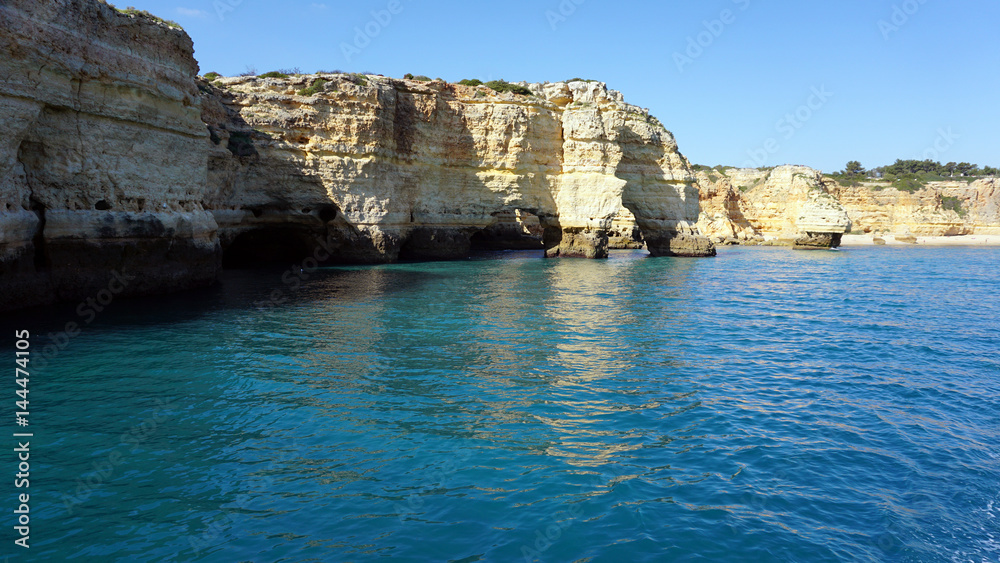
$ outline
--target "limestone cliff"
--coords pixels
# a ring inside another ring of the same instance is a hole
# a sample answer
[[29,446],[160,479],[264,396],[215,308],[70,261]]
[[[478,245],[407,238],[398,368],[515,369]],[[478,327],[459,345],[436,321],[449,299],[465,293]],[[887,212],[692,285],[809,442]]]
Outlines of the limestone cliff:
[[809,232],[890,234],[900,238],[916,236],[951,236],[981,234],[1000,234],[1000,180],[992,178],[968,182],[933,182],[913,193],[898,190],[886,182],[869,182],[854,186],[844,185],[808,167],[783,166],[769,170],[741,169],[715,169],[698,172],[702,203],[699,230],[717,242],[733,244],[792,244]]
[[973,181],[931,182],[925,187],[913,193],[899,190],[884,182],[870,182],[855,186],[846,186],[827,180],[830,190],[847,209],[853,220],[855,233],[877,233],[898,236],[933,236],[1000,235],[1000,178],[987,178]]
[[202,206],[207,165],[205,125],[200,121],[192,42],[185,33],[148,18],[125,15],[101,2],[76,0],[5,0],[0,7],[0,186],[0,310],[63,299],[80,299],[109,284],[115,271],[136,277],[117,293],[153,293],[208,283],[214,281],[220,252],[214,218]]
[[846,211],[829,192],[821,174],[810,168],[799,166],[783,166],[767,171],[732,169],[704,171],[699,172],[699,182],[701,186],[702,210],[698,227],[714,240],[731,244],[743,244],[776,241],[806,247],[834,247],[839,245],[841,235],[852,227]]
[[[610,235],[618,235],[616,220],[624,210],[633,215],[652,255],[713,256],[712,243],[697,234],[698,192],[695,180],[672,135],[644,111],[623,101],[621,94],[595,82],[524,84],[534,95],[500,94],[488,88],[360,75],[328,74],[277,78],[222,78],[206,89],[203,116],[212,134],[207,203],[220,225],[223,246],[240,245],[263,230],[284,229],[286,235],[299,238],[327,234],[336,248],[335,258],[367,262],[460,257],[484,239],[494,246],[515,215],[537,217],[547,256],[607,257]],[[531,233],[519,228],[511,231],[520,237]]]
[[525,84],[531,95],[496,92],[488,88],[345,74],[221,79],[213,85],[198,79],[191,39],[177,27],[144,13],[123,13],[99,0],[8,0],[0,4],[0,254],[0,310],[92,296],[115,283],[115,294],[157,293],[213,283],[222,265],[297,260],[321,246],[333,261],[368,262],[463,257],[473,248],[544,248],[547,256],[606,257],[610,238],[643,239],[656,256],[709,256],[715,247],[696,231],[699,201],[697,182],[671,134],[648,112],[624,102],[621,95],[595,82]]

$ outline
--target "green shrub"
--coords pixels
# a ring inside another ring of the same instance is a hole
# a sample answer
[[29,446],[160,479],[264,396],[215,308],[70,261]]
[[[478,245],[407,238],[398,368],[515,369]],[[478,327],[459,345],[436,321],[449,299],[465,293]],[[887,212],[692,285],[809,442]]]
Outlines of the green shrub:
[[350,76],[350,81],[358,86],[362,86],[367,85],[368,81],[367,77],[365,75],[358,73],[352,73]]
[[414,75],[412,73],[408,73],[404,75],[404,79],[408,80],[412,80],[414,79]]
[[289,75],[278,71],[272,71],[259,75],[260,78],[289,78]]
[[595,80],[594,80],[578,78],[573,78],[571,79],[566,81],[567,83],[572,82],[581,82],[590,83],[599,82]]
[[430,77],[422,75],[414,76],[411,75],[411,79],[415,81],[425,82],[429,82],[433,80]]
[[254,156],[258,154],[254,146],[251,134],[244,132],[232,132],[228,141],[227,148],[234,156],[241,157],[247,157]]
[[955,211],[959,216],[963,218],[967,215],[967,211],[964,207],[962,200],[960,198],[951,196],[942,196],[941,208],[947,211]]
[[918,191],[926,186],[926,184],[918,174],[907,174],[896,178],[891,185],[898,190],[910,193],[913,193]]
[[302,96],[312,96],[324,90],[324,86],[329,82],[323,79],[318,78],[313,81],[312,85],[308,87],[298,91],[298,94]]
[[220,73],[214,72],[209,72],[204,75],[203,78],[209,81],[214,81],[221,77]]
[[120,13],[130,16],[141,16],[172,28],[183,29],[178,23],[171,20],[166,20],[154,15],[148,11],[136,9],[135,7],[130,6],[125,9],[115,8]]
[[459,86],[460,85],[472,87],[477,87],[483,85],[483,81],[476,79],[464,79],[458,82]]
[[521,86],[509,83],[504,80],[496,80],[485,83],[486,86],[498,93],[508,92],[524,96],[531,96],[532,92],[528,88]]

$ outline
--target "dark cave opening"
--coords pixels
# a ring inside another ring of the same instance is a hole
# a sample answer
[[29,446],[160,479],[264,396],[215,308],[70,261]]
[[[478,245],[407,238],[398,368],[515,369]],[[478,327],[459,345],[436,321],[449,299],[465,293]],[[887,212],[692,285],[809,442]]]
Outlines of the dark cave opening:
[[531,213],[521,210],[494,214],[499,221],[488,227],[475,233],[471,236],[471,247],[473,251],[522,250],[535,250],[543,248],[542,239],[542,230],[538,217]]
[[300,263],[306,258],[312,255],[316,243],[313,234],[299,229],[274,227],[270,228],[260,228],[240,234],[223,251],[223,267],[227,269],[246,269],[269,268],[280,266],[288,266]]

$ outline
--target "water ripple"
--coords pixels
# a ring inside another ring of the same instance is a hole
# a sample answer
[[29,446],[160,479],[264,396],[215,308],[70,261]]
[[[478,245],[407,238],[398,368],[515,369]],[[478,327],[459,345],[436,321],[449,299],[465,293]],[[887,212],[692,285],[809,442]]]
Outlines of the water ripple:
[[[852,249],[840,252],[796,253],[782,249],[724,249],[716,260],[646,259],[641,252],[621,252],[604,262],[537,259],[537,253],[507,253],[464,262],[323,270],[277,308],[258,305],[280,282],[280,274],[228,274],[220,290],[126,303],[106,313],[38,376],[40,439],[38,526],[46,531],[32,547],[44,559],[171,561],[443,560],[447,561],[794,560],[996,561],[1000,551],[1000,359],[999,250],[957,249]],[[65,322],[65,312],[40,313],[39,335]]]

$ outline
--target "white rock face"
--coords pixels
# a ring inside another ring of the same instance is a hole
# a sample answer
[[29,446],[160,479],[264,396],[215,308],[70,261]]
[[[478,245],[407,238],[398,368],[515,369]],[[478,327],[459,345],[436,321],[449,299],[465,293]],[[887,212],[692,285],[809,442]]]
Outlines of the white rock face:
[[713,170],[698,172],[701,192],[702,215],[697,227],[714,241],[744,244],[774,243],[793,244],[795,240],[808,233],[842,234],[852,227],[846,210],[830,192],[821,173],[808,167],[787,165],[768,170],[738,169]]
[[135,276],[125,293],[148,293],[213,283],[218,267],[219,246],[214,218],[201,207],[207,168],[204,124],[200,122],[192,44],[186,33],[143,17],[125,15],[97,1],[43,0],[5,0],[0,8],[0,187],[0,309],[64,299],[80,299],[107,285],[113,270]]
[[809,193],[809,200],[801,206],[796,226],[800,233],[831,233],[842,234],[848,232],[851,228],[852,224],[845,208],[829,194],[824,192]]
[[623,217],[633,217],[652,255],[713,256],[715,247],[697,233],[698,193],[694,178],[672,135],[655,119],[600,83],[524,84],[534,95],[499,94],[487,88],[352,75],[296,76],[288,79],[236,78],[219,80],[220,89],[198,81],[191,40],[183,31],[144,15],[127,15],[98,0],[5,0],[0,5],[0,203],[0,309],[88,297],[107,286],[115,271],[130,277],[127,294],[157,293],[213,283],[224,261],[223,247],[239,250],[232,260],[268,257],[286,261],[316,248],[318,238],[335,259],[364,262],[461,257],[468,253],[473,237],[492,238],[492,244],[532,244],[541,238],[548,256],[606,257],[610,235],[621,231]]
[[[694,178],[672,135],[644,111],[621,101],[621,95],[600,83],[525,84],[535,95],[498,94],[487,88],[347,75],[313,75],[279,79],[230,78],[219,81],[222,88],[204,99],[204,117],[217,141],[210,162],[211,207],[220,210],[263,208],[285,214],[291,224],[311,221],[299,210],[334,206],[337,218],[326,222],[337,235],[345,258],[366,261],[391,261],[400,257],[437,258],[464,256],[474,235],[495,225],[499,218],[520,211],[537,216],[545,230],[545,247],[549,256],[605,257],[616,217],[625,209],[633,214],[654,255],[713,255],[712,244],[697,235],[698,193]],[[259,219],[245,215],[236,223],[220,218],[224,242],[259,227]],[[321,79],[328,82],[317,95],[303,96],[297,92]],[[234,134],[248,154],[238,157],[231,151]]]
[[783,166],[772,170],[730,169],[698,172],[702,209],[698,229],[715,241],[745,244],[754,242],[777,241],[789,244],[805,232],[854,233],[862,232],[903,236],[940,236],[991,235],[1000,233],[1000,179],[986,178],[970,182],[960,180],[930,183],[915,192],[900,191],[887,182],[865,182],[854,186],[842,184],[807,167]]

